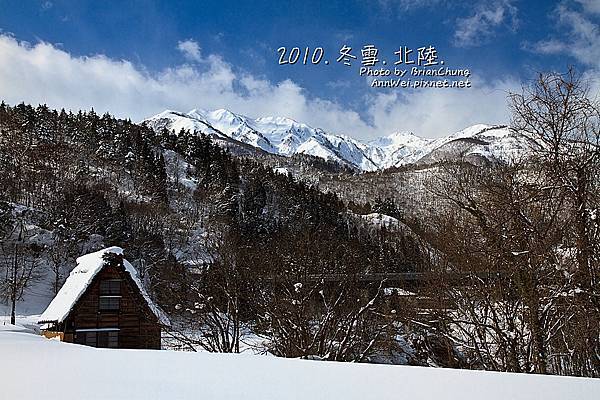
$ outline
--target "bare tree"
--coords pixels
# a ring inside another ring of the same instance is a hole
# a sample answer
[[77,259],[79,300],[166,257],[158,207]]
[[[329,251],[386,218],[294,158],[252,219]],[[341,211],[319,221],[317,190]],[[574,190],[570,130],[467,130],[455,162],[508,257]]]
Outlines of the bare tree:
[[448,308],[439,312],[445,331],[474,361],[474,365],[496,370],[599,376],[600,372],[598,355],[600,325],[598,273],[599,258],[597,213],[599,204],[599,134],[600,108],[573,70],[566,74],[543,74],[521,93],[511,95],[515,129],[532,139],[532,157],[504,164],[475,167],[466,162],[440,167],[430,186],[443,205],[431,224],[432,242],[444,253],[437,268],[443,285]]
[[514,124],[515,128],[527,133],[543,144],[534,157],[546,188],[553,188],[564,200],[559,222],[563,236],[559,251],[562,259],[567,265],[570,286],[569,295],[570,301],[563,306],[562,330],[555,337],[556,350],[553,362],[560,373],[598,375],[600,370],[600,359],[598,355],[600,344],[598,333],[600,325],[600,229],[598,222],[598,213],[600,206],[600,105],[597,93],[590,93],[590,85],[572,69],[564,74],[554,73],[540,74],[534,83],[524,88],[522,92],[511,95]]
[[0,282],[0,292],[3,298],[9,301],[11,306],[11,324],[15,324],[16,320],[16,303],[21,300],[27,288],[33,283],[40,279],[40,266],[38,256],[35,247],[28,243],[28,232],[24,221],[20,218],[0,242],[0,267],[3,271],[2,278]]
[[544,179],[548,185],[554,185],[562,191],[569,200],[565,208],[569,215],[568,224],[573,224],[577,254],[579,283],[587,288],[595,287],[599,283],[598,260],[593,257],[598,254],[598,244],[599,232],[596,220],[596,214],[599,200],[600,148],[600,104],[596,94],[590,93],[589,85],[572,69],[565,74],[554,73],[540,74],[534,84],[524,87],[522,93],[515,93],[510,95],[515,129],[529,134],[544,145],[535,154],[539,167],[545,171]]

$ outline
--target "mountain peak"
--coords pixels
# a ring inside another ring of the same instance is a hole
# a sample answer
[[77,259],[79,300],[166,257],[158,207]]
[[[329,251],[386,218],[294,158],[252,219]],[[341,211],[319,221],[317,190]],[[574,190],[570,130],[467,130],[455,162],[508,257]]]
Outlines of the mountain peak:
[[431,139],[422,138],[416,135],[412,132],[404,131],[398,131],[387,136],[381,137],[371,141],[370,144],[376,146],[380,147],[399,146],[407,145],[413,143],[418,143],[422,145],[426,144]]
[[198,108],[194,108],[187,113],[187,115],[192,117],[194,118],[198,118],[202,119],[207,113],[207,111],[203,109]]
[[[521,151],[526,148],[526,140],[514,135],[503,125],[475,124],[455,133],[435,139],[421,137],[409,131],[398,131],[386,136],[365,142],[343,135],[334,135],[287,117],[273,116],[251,118],[223,108],[210,111],[196,108],[185,114],[167,110],[145,121],[152,127],[162,127],[167,120],[168,129],[183,129],[197,130],[216,137],[223,135],[240,142],[254,146],[270,153],[286,156],[297,154],[308,154],[355,168],[364,171],[369,171],[420,162],[433,162],[440,159],[451,157],[463,157],[473,154],[489,159],[503,159],[506,155]],[[481,140],[470,143],[463,143],[462,147],[450,147],[454,142],[475,137]]]

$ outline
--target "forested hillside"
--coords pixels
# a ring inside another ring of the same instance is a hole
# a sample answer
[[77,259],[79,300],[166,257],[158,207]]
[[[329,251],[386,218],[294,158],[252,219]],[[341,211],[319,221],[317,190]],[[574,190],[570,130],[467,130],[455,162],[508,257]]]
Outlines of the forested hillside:
[[[11,304],[28,299],[28,290],[40,281],[52,282],[51,290],[57,292],[79,254],[115,244],[126,249],[126,256],[133,262],[156,299],[181,324],[174,333],[182,342],[216,351],[239,351],[239,338],[250,332],[269,336],[266,350],[285,356],[315,356],[344,360],[367,360],[381,340],[393,337],[383,327],[368,323],[381,313],[383,289],[379,282],[358,284],[358,274],[410,271],[423,268],[425,255],[417,237],[383,231],[346,209],[335,195],[322,193],[286,175],[246,159],[236,159],[199,132],[154,131],[131,122],[89,112],[70,113],[22,104],[14,107],[3,104],[0,109],[2,180],[2,296]],[[314,332],[314,318],[318,318],[322,330]]]

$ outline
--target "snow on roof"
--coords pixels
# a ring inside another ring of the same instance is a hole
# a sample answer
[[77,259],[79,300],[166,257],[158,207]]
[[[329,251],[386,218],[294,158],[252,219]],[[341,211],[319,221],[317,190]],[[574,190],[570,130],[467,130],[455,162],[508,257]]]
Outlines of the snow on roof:
[[[76,303],[81,297],[91,283],[93,279],[102,269],[106,264],[103,256],[108,253],[123,255],[123,249],[119,247],[113,246],[102,250],[79,257],[76,261],[77,265],[70,274],[64,284],[45,311],[40,317],[38,323],[56,322],[60,323],[64,321]],[[152,301],[143,287],[136,270],[127,260],[123,259],[123,264],[126,270],[130,275],[150,308],[161,324],[170,325],[170,321],[164,312],[156,305]]]

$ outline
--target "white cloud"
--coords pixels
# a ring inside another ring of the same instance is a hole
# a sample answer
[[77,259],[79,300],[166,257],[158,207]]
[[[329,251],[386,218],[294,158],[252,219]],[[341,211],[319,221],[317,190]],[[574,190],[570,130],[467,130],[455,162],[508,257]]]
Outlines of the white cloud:
[[446,0],[378,0],[378,3],[383,9],[388,10],[396,8],[399,12],[405,11],[409,11],[418,9],[422,8],[426,8],[435,7],[441,4],[446,2]]
[[[527,43],[523,46],[528,50],[542,54],[563,56],[567,55],[572,57],[588,69],[582,72],[583,78],[589,86],[592,95],[600,96],[600,40],[600,25],[597,18],[600,13],[600,0],[577,0],[573,2],[561,2],[553,11],[552,16],[557,22],[557,28],[566,29],[567,33],[560,36],[555,36],[532,44]],[[581,5],[578,11],[577,2]]]
[[401,129],[420,134],[425,131],[429,137],[437,137],[461,130],[477,122],[491,124],[508,123],[509,117],[506,105],[506,98],[509,91],[518,91],[521,84],[512,78],[488,83],[469,89],[441,89],[423,90],[416,92],[408,92],[397,91],[374,96],[370,104],[369,113],[373,118],[373,125],[383,132],[391,132]]
[[0,97],[13,105],[22,101],[34,104],[45,103],[52,107],[76,110],[93,108],[100,113],[107,111],[117,116],[140,120],[167,109],[186,111],[196,107],[208,109],[223,108],[254,117],[267,115],[286,116],[335,133],[342,133],[359,138],[371,138],[403,130],[410,130],[421,135],[433,137],[457,131],[476,123],[505,123],[508,119],[505,100],[506,90],[519,88],[519,84],[512,80],[482,83],[470,89],[424,89],[407,92],[402,89],[386,89],[364,88],[369,94],[363,97],[365,111],[361,114],[338,103],[320,98],[311,97],[302,87],[290,80],[274,83],[266,79],[238,71],[218,55],[198,56],[198,63],[175,66],[154,74],[125,60],[115,60],[103,55],[76,57],[48,43],[26,44],[6,35],[0,35]]
[[196,61],[196,62],[201,60],[201,56],[200,47],[198,43],[194,40],[188,39],[189,40],[180,41],[178,42],[177,49],[182,52],[185,58],[191,61]]
[[474,14],[464,18],[458,18],[456,22],[456,30],[454,36],[455,45],[462,47],[476,46],[487,40],[495,34],[498,28],[505,27],[514,30],[517,24],[517,8],[512,4],[513,0],[503,0],[498,2],[481,3],[477,6]]
[[[583,12],[576,11],[569,7],[564,3],[560,4],[555,10],[553,14],[557,20],[560,27],[566,28],[570,34],[564,35],[560,38],[550,38],[546,40],[538,42],[531,46],[526,46],[531,50],[543,54],[568,54],[583,64],[589,66],[596,68],[600,68],[600,27],[586,12],[592,14],[600,9],[600,1],[579,1],[584,3]],[[592,4],[596,4],[596,8],[593,8]]]
[[582,5],[585,11],[594,14],[600,14],[600,1],[598,0],[575,0]]

